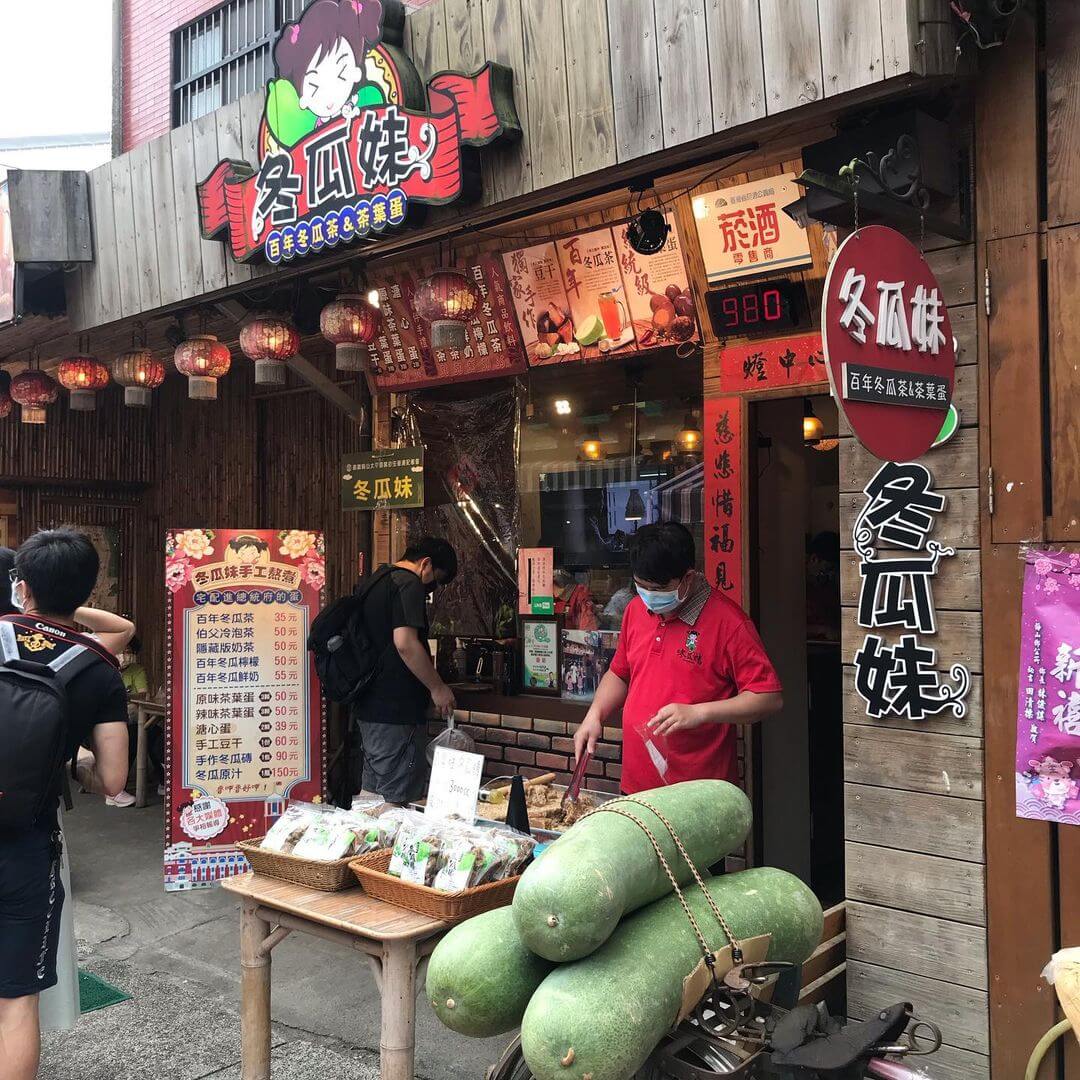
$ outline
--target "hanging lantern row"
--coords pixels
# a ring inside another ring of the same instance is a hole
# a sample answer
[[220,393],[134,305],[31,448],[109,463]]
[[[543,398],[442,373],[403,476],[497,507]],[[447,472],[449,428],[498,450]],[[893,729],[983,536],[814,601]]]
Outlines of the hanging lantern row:
[[48,374],[36,368],[32,368],[19,373],[12,378],[10,388],[11,399],[20,405],[20,421],[25,424],[42,425],[46,424],[46,407],[56,402],[59,391],[57,384]]
[[150,407],[153,390],[161,386],[165,378],[166,370],[164,363],[154,357],[153,353],[145,348],[136,348],[117,356],[113,361],[112,370],[113,380],[124,389],[124,404],[129,407]]
[[228,347],[211,334],[202,333],[193,336],[175,348],[174,359],[177,370],[188,377],[189,400],[216,400],[218,395],[218,380],[229,372],[231,364],[231,354]]
[[320,330],[325,339],[335,346],[335,366],[338,371],[351,372],[364,370],[368,347],[376,340],[382,325],[381,312],[365,298],[356,293],[343,293],[323,309],[320,316]]
[[430,323],[430,341],[433,349],[459,349],[464,347],[467,340],[466,325],[480,308],[481,298],[478,287],[460,270],[443,268],[436,271],[420,283],[414,298],[414,307],[418,315]]
[[110,379],[109,372],[105,365],[92,356],[86,355],[77,355],[60,361],[57,371],[57,380],[69,393],[69,406],[74,411],[94,411],[96,407],[96,392],[108,386]]
[[11,415],[14,408],[14,403],[10,394],[10,388],[11,378],[6,372],[0,371],[0,419],[4,419]]
[[289,321],[278,317],[258,316],[247,322],[241,331],[239,342],[241,350],[248,359],[255,362],[255,385],[283,385],[286,380],[286,362],[298,354],[300,347],[300,334]]

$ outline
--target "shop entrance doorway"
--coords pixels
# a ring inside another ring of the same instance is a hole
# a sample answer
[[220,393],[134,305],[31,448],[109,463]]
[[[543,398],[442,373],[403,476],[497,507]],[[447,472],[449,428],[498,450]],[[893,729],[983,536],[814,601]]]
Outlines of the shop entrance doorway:
[[844,898],[842,671],[840,624],[839,460],[836,407],[826,394],[758,400],[749,406],[750,447],[756,447],[750,478],[750,609],[784,686],[784,709],[755,729],[753,754],[756,862],[786,869],[807,881],[826,907]]

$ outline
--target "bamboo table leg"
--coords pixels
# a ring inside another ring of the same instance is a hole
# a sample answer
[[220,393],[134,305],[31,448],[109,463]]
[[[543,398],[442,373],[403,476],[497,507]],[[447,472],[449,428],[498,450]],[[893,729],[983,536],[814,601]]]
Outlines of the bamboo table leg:
[[138,809],[147,806],[146,779],[148,761],[147,714],[142,706],[138,706],[136,716],[137,722],[136,781],[135,804]]
[[242,1043],[241,1080],[270,1080],[271,1018],[271,959],[269,951],[262,952],[261,947],[270,933],[270,924],[258,916],[255,903],[244,902],[241,914],[241,1037]]
[[417,959],[415,942],[390,941],[383,944],[381,995],[380,1080],[414,1080],[416,969]]

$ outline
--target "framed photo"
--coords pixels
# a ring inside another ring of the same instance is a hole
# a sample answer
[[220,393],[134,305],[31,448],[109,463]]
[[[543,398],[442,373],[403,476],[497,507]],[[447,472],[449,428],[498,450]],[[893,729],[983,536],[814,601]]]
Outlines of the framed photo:
[[568,700],[591,702],[601,679],[608,668],[617,648],[619,637],[619,631],[603,630],[563,630],[561,636],[562,697]]
[[523,615],[518,620],[521,661],[519,666],[522,692],[557,697],[561,695],[560,675],[561,667],[561,618],[553,616]]

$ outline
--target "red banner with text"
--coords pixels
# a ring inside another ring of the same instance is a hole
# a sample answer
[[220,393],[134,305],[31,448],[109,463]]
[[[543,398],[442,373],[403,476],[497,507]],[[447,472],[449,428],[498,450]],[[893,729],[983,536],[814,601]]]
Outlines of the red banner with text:
[[738,395],[706,399],[704,409],[704,454],[705,494],[704,517],[705,573],[710,584],[739,604],[743,604],[743,571],[745,556],[743,541],[743,465],[745,455],[743,401]]

